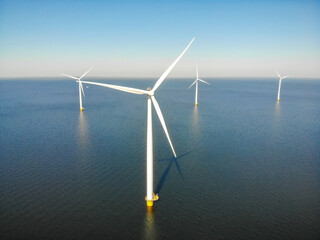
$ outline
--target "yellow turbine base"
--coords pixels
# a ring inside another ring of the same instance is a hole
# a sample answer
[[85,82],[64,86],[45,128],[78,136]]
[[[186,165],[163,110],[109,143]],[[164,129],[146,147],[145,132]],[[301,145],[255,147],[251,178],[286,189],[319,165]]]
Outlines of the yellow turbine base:
[[199,105],[197,104],[199,103],[195,103],[195,106]]
[[280,101],[280,99],[277,99],[277,101]]
[[151,200],[148,200],[146,196],[145,199],[147,203],[147,206],[150,207],[154,206],[153,205],[153,202],[159,200],[159,195],[158,194],[154,194],[153,192],[152,196],[153,195]]
[[84,109],[85,108],[80,108],[80,111],[83,111]]

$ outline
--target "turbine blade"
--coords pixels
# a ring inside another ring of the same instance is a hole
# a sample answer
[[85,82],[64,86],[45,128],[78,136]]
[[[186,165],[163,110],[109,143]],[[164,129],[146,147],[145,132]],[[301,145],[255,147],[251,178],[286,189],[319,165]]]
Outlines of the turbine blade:
[[79,79],[81,79],[89,72],[94,68],[92,67],[84,73]]
[[154,86],[152,90],[152,92],[155,92],[157,89],[161,84],[164,80],[174,67],[181,58],[185,53],[191,45],[193,42],[195,38],[193,38],[189,44],[179,56],[169,67],[162,75],[158,80]]
[[83,95],[85,98],[85,95],[82,83],[80,82],[82,81],[79,81],[80,87]]
[[151,96],[151,100],[152,100],[154,106],[157,113],[162,126],[169,142],[171,148],[176,159],[176,157],[177,157],[171,141],[168,131],[166,126],[165,121],[163,117],[162,113],[158,104],[154,96]]
[[63,76],[64,76],[74,79],[79,80],[79,78],[69,75],[65,74],[60,74]]
[[81,81],[83,83],[95,85],[106,87],[122,91],[136,94],[144,94],[148,95],[149,94],[148,91],[138,89],[127,87],[120,86],[108,84],[99,83],[95,82]]
[[279,77],[280,79],[281,77],[278,71],[276,71]]
[[201,79],[197,79],[200,81],[209,85],[211,84]]
[[285,76],[283,77],[281,78],[283,79],[288,77],[290,76]]
[[198,81],[196,80],[187,88],[189,89]]

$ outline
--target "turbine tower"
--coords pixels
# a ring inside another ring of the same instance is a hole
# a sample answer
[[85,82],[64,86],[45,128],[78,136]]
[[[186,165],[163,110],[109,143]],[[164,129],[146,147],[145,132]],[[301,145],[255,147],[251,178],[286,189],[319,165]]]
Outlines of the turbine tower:
[[280,97],[281,83],[282,79],[284,79],[288,77],[288,76],[281,77],[279,73],[277,71],[277,73],[279,77],[279,81],[278,94],[277,101],[280,101]]
[[[70,78],[78,80],[76,81],[79,82],[79,97],[80,107],[80,111],[83,111],[84,109],[82,105],[82,95],[83,93],[84,98],[85,96],[81,80],[86,74],[92,70],[92,68],[89,69],[89,70],[85,72],[82,76],[78,78],[79,77],[75,77],[70,75],[65,74],[61,74],[61,75],[66,76]],[[82,94],[80,93],[82,92]]]
[[209,83],[199,78],[198,69],[197,65],[196,67],[196,76],[197,76],[195,81],[190,85],[188,89],[190,89],[192,85],[193,86],[195,84],[196,84],[195,99],[195,106],[199,105],[198,104],[198,100],[197,102],[198,96],[198,82],[200,81],[209,85],[210,85]]
[[145,199],[147,203],[147,206],[153,206],[153,202],[158,200],[159,198],[158,194],[154,194],[153,189],[153,145],[152,122],[152,104],[153,104],[167,138],[172,151],[175,158],[177,157],[169,135],[163,116],[157,101],[154,95],[155,92],[159,87],[173,68],[185,53],[193,42],[195,38],[194,37],[189,44],[179,56],[169,67],[162,75],[157,81],[152,89],[149,88],[145,90],[138,89],[127,87],[108,84],[99,83],[95,82],[89,82],[83,81],[83,83],[96,85],[111,88],[122,91],[137,94],[142,94],[147,95],[147,151],[146,155],[147,161],[146,160],[147,168],[146,166],[147,171],[146,175],[147,185],[147,195]]

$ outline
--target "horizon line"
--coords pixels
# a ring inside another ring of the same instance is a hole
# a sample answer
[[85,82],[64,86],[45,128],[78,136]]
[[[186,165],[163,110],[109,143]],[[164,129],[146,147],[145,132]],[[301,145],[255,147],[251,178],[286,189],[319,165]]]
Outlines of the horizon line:
[[[0,80],[7,80],[11,79],[14,80],[14,79],[18,80],[34,78],[39,79],[39,78],[54,79],[58,79],[62,80],[66,79],[61,76],[57,75],[58,76],[19,76],[1,77],[0,75]],[[112,76],[87,76],[87,78],[105,79],[109,79],[112,78],[116,80],[125,79],[145,79],[143,80],[152,79],[159,79],[156,77],[139,77],[131,76],[133,77],[123,76],[116,76],[118,77]],[[222,78],[226,79],[243,78],[278,78],[278,76],[202,76],[202,78],[212,79],[213,78]],[[290,76],[291,79],[319,79],[320,81],[320,76],[314,77],[294,76]],[[191,77],[187,76],[189,77],[167,77],[170,79],[192,79],[195,77]]]

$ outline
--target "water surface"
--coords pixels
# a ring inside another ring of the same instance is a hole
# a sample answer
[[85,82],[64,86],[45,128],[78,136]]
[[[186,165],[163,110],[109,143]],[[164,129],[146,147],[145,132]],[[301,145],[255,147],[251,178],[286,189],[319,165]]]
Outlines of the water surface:
[[[162,111],[178,158],[174,158],[155,112],[153,110],[154,142],[154,188],[161,198],[151,211],[147,211],[145,200],[146,134],[147,97],[94,86],[85,87],[84,112],[79,112],[78,85],[72,81],[0,80],[0,235],[7,239],[213,239],[320,239],[320,211],[320,80],[287,79],[282,83],[281,102],[276,102],[278,83],[276,79],[206,79],[211,85],[199,84],[199,106],[194,108],[194,89],[187,90],[193,79],[176,80],[167,79],[155,94]],[[115,81],[104,78],[104,82],[145,89],[154,85],[155,80],[123,80]]]

